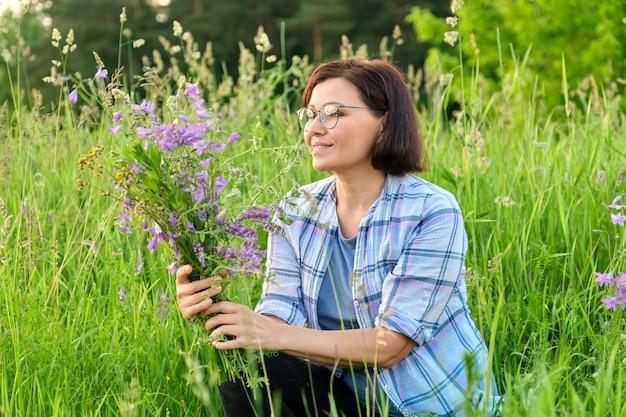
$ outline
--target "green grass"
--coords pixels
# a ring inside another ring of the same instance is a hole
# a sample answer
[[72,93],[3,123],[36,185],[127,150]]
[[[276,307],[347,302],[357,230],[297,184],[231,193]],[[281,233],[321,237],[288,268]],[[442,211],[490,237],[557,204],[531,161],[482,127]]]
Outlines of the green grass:
[[[595,98],[581,93],[567,99],[571,108],[546,109],[534,83],[528,83],[511,73],[498,91],[482,90],[478,72],[465,68],[467,87],[463,116],[448,120],[438,111],[441,101],[432,101],[418,108],[431,166],[424,176],[455,193],[465,214],[469,243],[467,276],[472,314],[489,346],[498,389],[507,395],[504,416],[626,416],[626,335],[624,310],[606,312],[600,300],[608,293],[594,282],[593,271],[626,270],[623,252],[626,247],[624,228],[611,224],[606,207],[617,194],[626,194],[626,183],[616,185],[618,172],[626,166],[626,120],[611,97]],[[221,415],[201,333],[181,318],[175,306],[174,279],[166,271],[167,257],[146,252],[143,240],[120,232],[116,224],[119,204],[92,188],[76,190],[76,161],[94,145],[115,146],[107,129],[112,107],[103,98],[104,85],[80,91],[88,112],[79,112],[62,90],[56,112],[44,115],[26,108],[0,118],[0,195],[5,209],[0,210],[0,416],[152,416]],[[209,67],[193,66],[192,77],[206,87],[210,104],[236,113],[227,119],[247,140],[233,151],[257,176],[259,185],[269,183],[278,191],[323,177],[310,168],[293,110],[300,90],[311,68],[306,59],[282,62],[257,70],[258,58],[245,51],[241,56],[250,78],[216,82]],[[181,70],[171,60],[149,77],[147,86],[132,85],[123,87],[132,96],[140,92],[156,102],[168,94],[166,88]],[[243,190],[251,200],[262,201],[272,194],[253,187]],[[138,278],[133,274],[139,249],[146,265]],[[162,291],[169,299],[163,320],[158,314]],[[459,92],[440,90],[442,101]],[[118,294],[122,286],[127,294],[124,302]],[[259,294],[246,294],[251,304]]]

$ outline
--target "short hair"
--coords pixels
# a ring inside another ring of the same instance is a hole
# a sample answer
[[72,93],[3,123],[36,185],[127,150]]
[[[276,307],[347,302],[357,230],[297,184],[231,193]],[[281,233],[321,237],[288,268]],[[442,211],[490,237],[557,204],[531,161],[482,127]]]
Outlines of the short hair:
[[342,78],[354,85],[359,92],[360,99],[378,116],[386,116],[381,137],[372,150],[372,167],[388,174],[400,176],[413,172],[421,172],[426,170],[426,157],[418,126],[417,115],[409,89],[402,74],[394,65],[379,59],[371,60],[355,57],[326,62],[318,66],[311,75],[304,89],[302,97],[302,107],[308,106],[313,89],[321,82],[334,78]]

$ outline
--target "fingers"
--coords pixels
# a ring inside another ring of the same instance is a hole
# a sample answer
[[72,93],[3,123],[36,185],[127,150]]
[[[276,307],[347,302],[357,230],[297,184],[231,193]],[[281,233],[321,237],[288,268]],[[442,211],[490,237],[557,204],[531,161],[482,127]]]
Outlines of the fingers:
[[182,314],[186,319],[190,319],[199,315],[205,315],[210,314],[207,310],[213,302],[211,298],[220,293],[223,289],[219,283],[220,279],[217,277],[212,277],[196,281],[189,281],[189,275],[192,270],[191,266],[186,265],[178,269],[176,276],[176,294],[179,308]]
[[212,316],[205,324],[205,328],[210,334],[213,346],[222,350],[253,347],[257,344],[254,330],[255,326],[254,323],[256,315],[252,310],[245,306],[230,302],[219,302],[210,306],[207,310]]

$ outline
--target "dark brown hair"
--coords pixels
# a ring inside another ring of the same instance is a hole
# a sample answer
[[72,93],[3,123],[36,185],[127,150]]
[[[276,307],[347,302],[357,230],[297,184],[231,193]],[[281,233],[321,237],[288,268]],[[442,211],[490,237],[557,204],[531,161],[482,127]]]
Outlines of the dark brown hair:
[[309,79],[302,96],[302,107],[308,106],[313,89],[321,82],[334,78],[343,78],[355,86],[359,92],[360,98],[377,116],[387,115],[380,140],[375,144],[372,153],[372,164],[374,168],[392,175],[402,175],[412,172],[421,172],[425,170],[425,154],[418,128],[417,117],[410,92],[402,74],[394,65],[382,60],[369,60],[361,58],[349,58],[324,63],[316,68]]

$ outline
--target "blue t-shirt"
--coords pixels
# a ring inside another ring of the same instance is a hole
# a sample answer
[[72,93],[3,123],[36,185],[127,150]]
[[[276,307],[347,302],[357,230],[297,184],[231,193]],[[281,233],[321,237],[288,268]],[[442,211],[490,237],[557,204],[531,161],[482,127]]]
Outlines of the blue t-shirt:
[[[350,277],[354,263],[354,258],[356,243],[356,236],[347,239],[343,236],[339,227],[337,233],[337,239],[332,252],[329,266],[321,284],[318,300],[318,320],[320,328],[326,330],[342,330],[359,328],[351,294]],[[361,403],[372,405],[371,392],[376,383],[373,379],[373,372],[368,372],[364,369],[342,369],[341,378],[358,396]],[[402,417],[402,413],[387,399],[389,403],[389,417]],[[376,403],[380,404],[385,395],[379,385],[376,390],[377,398]]]

